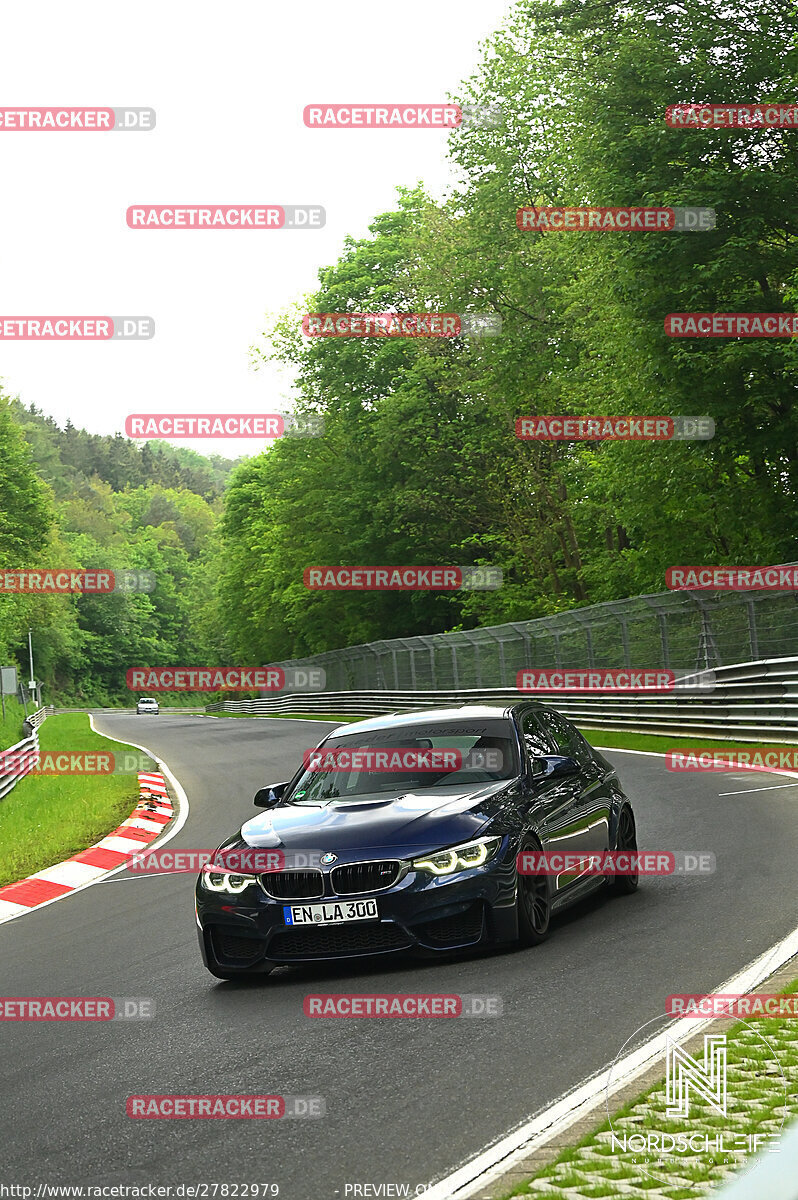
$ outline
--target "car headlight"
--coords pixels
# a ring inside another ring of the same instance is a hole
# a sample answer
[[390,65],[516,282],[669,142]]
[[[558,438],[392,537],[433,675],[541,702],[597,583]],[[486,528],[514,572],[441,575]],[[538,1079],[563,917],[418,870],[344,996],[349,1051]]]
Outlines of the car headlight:
[[236,894],[243,892],[246,888],[256,882],[255,876],[245,876],[221,871],[207,870],[202,870],[201,877],[202,886],[211,891]]
[[412,860],[412,866],[415,870],[428,871],[437,876],[448,875],[467,869],[480,866],[495,856],[501,844],[501,836],[483,838],[421,858]]

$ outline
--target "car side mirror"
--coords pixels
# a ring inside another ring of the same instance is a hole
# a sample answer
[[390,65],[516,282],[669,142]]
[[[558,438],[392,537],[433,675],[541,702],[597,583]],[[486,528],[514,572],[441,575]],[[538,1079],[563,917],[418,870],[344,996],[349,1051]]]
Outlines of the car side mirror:
[[546,755],[533,758],[532,772],[534,779],[543,779],[572,777],[580,772],[580,765],[573,757],[556,755]]
[[269,785],[259,789],[255,795],[254,800],[254,806],[262,808],[270,808],[275,806],[282,797],[288,784],[285,782]]

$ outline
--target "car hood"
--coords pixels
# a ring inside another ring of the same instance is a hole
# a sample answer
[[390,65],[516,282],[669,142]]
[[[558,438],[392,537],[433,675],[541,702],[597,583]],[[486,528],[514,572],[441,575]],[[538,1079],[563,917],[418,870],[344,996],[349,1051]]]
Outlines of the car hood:
[[501,796],[511,781],[504,780],[464,791],[460,788],[441,788],[433,791],[403,792],[395,796],[375,795],[344,802],[329,801],[320,805],[288,804],[264,812],[244,824],[240,832],[242,843],[250,847],[312,852],[376,851],[400,857],[407,852],[417,853],[466,841],[478,836],[502,806]]

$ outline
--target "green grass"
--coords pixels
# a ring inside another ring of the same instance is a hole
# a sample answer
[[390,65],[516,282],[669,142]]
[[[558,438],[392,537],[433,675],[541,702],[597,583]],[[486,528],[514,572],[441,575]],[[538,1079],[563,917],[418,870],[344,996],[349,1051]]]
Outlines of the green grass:
[[[645,733],[636,733],[624,730],[600,730],[579,726],[580,731],[591,744],[598,747],[614,747],[620,749],[644,750],[665,753],[670,749],[709,748],[736,748],[753,745],[751,741],[716,739],[698,736],[682,736]],[[783,749],[795,749],[795,743],[780,742],[776,739],[772,742],[755,743],[759,745]]]
[[[27,775],[0,804],[0,886],[13,882],[71,856],[104,837],[130,814],[139,799],[137,775],[110,774],[105,776]],[[130,745],[102,737],[90,729],[88,714],[69,714],[49,716],[39,730],[41,751],[130,751]]]

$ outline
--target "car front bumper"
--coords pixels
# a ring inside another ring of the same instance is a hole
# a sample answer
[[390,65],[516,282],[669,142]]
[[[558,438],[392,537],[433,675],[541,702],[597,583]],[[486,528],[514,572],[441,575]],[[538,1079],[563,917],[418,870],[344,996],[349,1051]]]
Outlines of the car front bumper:
[[[210,892],[198,881],[196,891],[196,912],[200,948],[206,967],[213,964],[226,970],[256,971],[270,965],[412,952],[432,954],[469,947],[511,941],[518,935],[515,896],[516,880],[514,854],[504,847],[495,860],[481,867],[438,878],[412,871],[389,889],[344,896],[327,895],[303,901],[272,899],[257,883],[238,894]],[[375,898],[380,919],[348,921],[329,925],[286,925],[284,911],[290,905],[354,901]]]

